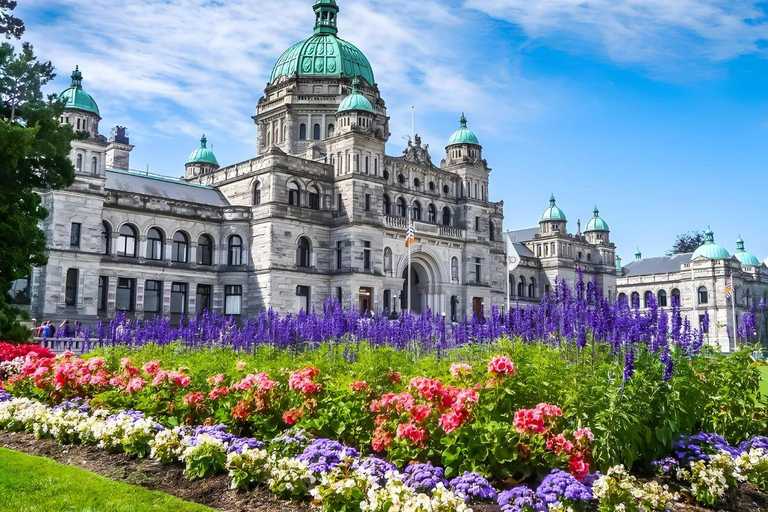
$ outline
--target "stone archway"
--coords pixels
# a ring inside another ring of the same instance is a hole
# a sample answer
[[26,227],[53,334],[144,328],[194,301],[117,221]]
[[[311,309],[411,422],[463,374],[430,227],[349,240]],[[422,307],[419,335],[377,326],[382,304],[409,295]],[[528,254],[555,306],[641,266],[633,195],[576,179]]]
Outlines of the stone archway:
[[409,281],[411,282],[411,311],[415,314],[419,314],[430,308],[439,313],[443,307],[443,298],[441,292],[442,274],[433,256],[420,252],[411,255],[411,271],[409,277],[407,263],[403,267],[400,275],[403,279],[403,284],[400,296],[400,310],[408,310],[407,293]]

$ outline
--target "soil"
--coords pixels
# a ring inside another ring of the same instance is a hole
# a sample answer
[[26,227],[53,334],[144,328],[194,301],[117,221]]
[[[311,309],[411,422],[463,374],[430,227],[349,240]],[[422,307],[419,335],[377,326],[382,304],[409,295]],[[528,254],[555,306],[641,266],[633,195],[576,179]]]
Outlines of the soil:
[[[76,466],[111,479],[166,493],[188,501],[199,503],[218,510],[230,512],[305,512],[313,509],[306,502],[300,503],[278,500],[266,489],[262,488],[246,493],[230,489],[230,480],[227,474],[191,482],[183,475],[183,466],[177,463],[164,465],[154,460],[129,458],[122,454],[112,454],[94,446],[74,445],[62,445],[51,439],[37,439],[29,434],[0,431],[0,446],[32,455],[46,457],[68,465]],[[745,484],[725,497],[715,510],[726,512],[768,512],[768,494],[750,484]],[[660,483],[668,484],[671,492],[677,492],[681,498],[670,507],[673,512],[707,512],[713,510],[696,505],[689,494],[673,481],[666,480]],[[475,512],[495,512],[501,509],[495,505],[473,505]]]

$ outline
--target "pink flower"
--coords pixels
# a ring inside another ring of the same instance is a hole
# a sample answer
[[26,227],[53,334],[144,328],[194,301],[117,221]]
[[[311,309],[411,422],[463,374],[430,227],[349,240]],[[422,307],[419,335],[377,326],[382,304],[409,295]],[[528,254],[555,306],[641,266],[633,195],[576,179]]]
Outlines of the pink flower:
[[292,372],[289,378],[289,387],[293,390],[297,390],[306,395],[308,395],[322,391],[322,385],[311,382],[313,378],[319,375],[319,369],[309,366],[306,368]]
[[462,376],[471,373],[472,369],[470,365],[462,363],[451,364],[450,371],[451,376],[455,379],[459,379]]
[[152,382],[151,381],[152,386],[157,386],[161,385],[165,381],[168,376],[169,372],[165,370],[158,370],[153,373],[147,372],[145,367],[145,372],[149,375],[154,375]]
[[126,384],[124,379],[123,378],[119,376],[114,376],[116,377],[112,377],[109,381],[109,385],[120,388],[125,387]]
[[385,394],[378,400],[374,400],[371,405],[371,411],[376,412],[380,412],[389,409],[393,409],[398,413],[410,411],[413,407],[415,403],[414,397],[409,392],[403,392],[399,394],[389,393]]
[[436,397],[442,396],[443,392],[443,388],[442,384],[439,380],[420,377],[412,378],[409,384],[409,389],[416,389],[420,396],[425,399],[431,401]]
[[417,423],[421,422],[432,414],[432,407],[428,405],[417,405],[410,410],[410,416],[413,421]]
[[562,434],[558,434],[558,435],[550,437],[546,442],[546,448],[549,450],[554,451],[556,455],[560,455],[564,452],[569,454],[573,448],[573,444],[565,438]]
[[586,427],[575,430],[573,434],[574,438],[578,441],[580,441],[585,438],[590,441],[594,441],[594,436],[589,427]]
[[160,369],[160,361],[151,361],[146,363],[142,367],[142,369],[146,375],[156,375]]
[[569,464],[569,469],[573,475],[576,479],[581,480],[589,474],[589,470],[590,468],[588,463],[584,461],[583,457],[580,454],[576,453],[570,457]]
[[177,385],[179,385],[183,387],[187,387],[191,381],[191,378],[178,371],[173,371],[168,374],[168,379],[173,381]]
[[286,424],[291,425],[295,424],[305,413],[304,411],[294,407],[284,413],[282,417],[283,420]]
[[87,366],[87,367],[89,371],[93,371],[103,367],[105,363],[103,359],[101,358],[93,358],[88,361]]
[[418,427],[411,423],[398,424],[396,435],[399,438],[407,438],[415,444],[423,445],[427,438],[427,431],[423,428]]
[[224,374],[220,374],[207,378],[207,382],[214,385],[215,386],[219,386],[223,381],[225,377]]
[[212,390],[209,394],[209,399],[211,400],[215,400],[223,396],[229,395],[228,394],[228,389],[226,386],[222,386]]
[[439,420],[439,424],[443,429],[448,434],[454,431],[463,424],[466,418],[465,414],[461,412],[454,411],[452,410],[442,415]]
[[201,392],[193,392],[185,395],[183,399],[183,404],[190,406],[202,403],[205,401],[205,395]]
[[488,364],[488,369],[489,373],[500,376],[515,375],[515,369],[514,365],[509,357],[504,356],[493,358]]
[[121,358],[120,363],[121,367],[125,367],[132,366],[132,362],[129,358],[125,357],[127,358]]
[[525,433],[529,435],[534,434],[541,434],[547,431],[546,427],[544,425],[544,418],[540,411],[533,409],[520,409],[514,414],[513,425],[515,426],[518,433]]
[[562,410],[557,406],[545,403],[540,403],[536,406],[536,410],[540,412],[544,417],[558,417],[562,416]]
[[374,431],[372,442],[372,447],[376,452],[380,452],[387,448],[392,442],[392,437],[390,433],[380,425]]
[[145,386],[145,381],[138,377],[136,377],[129,380],[124,391],[128,394],[141,390]]
[[363,381],[357,381],[349,384],[349,387],[354,391],[360,391],[369,389],[367,382]]

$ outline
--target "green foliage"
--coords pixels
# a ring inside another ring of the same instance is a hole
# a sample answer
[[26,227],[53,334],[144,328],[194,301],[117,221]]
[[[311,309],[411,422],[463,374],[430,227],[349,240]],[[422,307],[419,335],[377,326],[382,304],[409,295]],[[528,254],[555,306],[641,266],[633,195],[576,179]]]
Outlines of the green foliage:
[[692,253],[705,242],[705,237],[703,233],[696,231],[694,232],[688,232],[678,235],[671,249],[667,253],[668,256],[679,254]]
[[181,512],[192,511],[211,511],[207,507],[183,501],[163,493],[147,490],[140,487],[116,482],[78,468],[57,463],[52,460],[28,455],[0,448],[0,510],[11,511],[44,511],[63,510],[131,512],[139,510],[172,510]]
[[17,2],[13,0],[0,0],[0,35],[4,36],[9,39],[14,38],[19,39],[24,32],[25,28],[22,20],[13,16],[10,11],[14,10],[17,5]]

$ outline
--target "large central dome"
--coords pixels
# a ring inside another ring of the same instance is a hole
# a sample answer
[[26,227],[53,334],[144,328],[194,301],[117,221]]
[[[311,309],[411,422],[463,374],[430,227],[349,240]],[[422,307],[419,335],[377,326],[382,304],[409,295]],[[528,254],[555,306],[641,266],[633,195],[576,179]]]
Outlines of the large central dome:
[[334,0],[318,0],[314,6],[316,15],[315,32],[313,36],[290,47],[278,60],[272,72],[270,83],[274,82],[279,76],[291,76],[295,74],[302,76],[339,76],[351,79],[357,76],[361,77],[370,85],[376,84],[370,63],[360,50],[350,43],[337,37],[337,31],[336,22],[339,9]]

